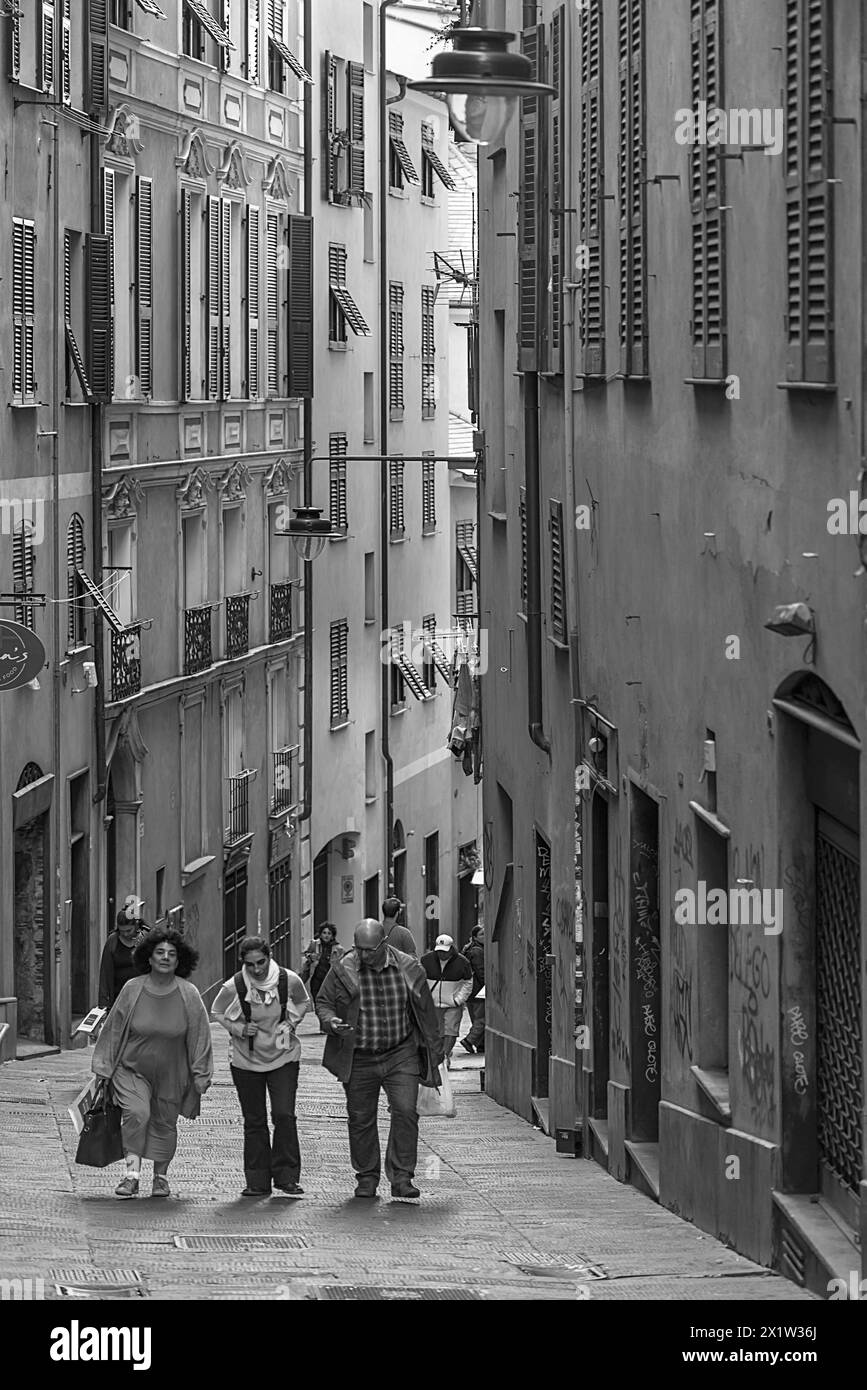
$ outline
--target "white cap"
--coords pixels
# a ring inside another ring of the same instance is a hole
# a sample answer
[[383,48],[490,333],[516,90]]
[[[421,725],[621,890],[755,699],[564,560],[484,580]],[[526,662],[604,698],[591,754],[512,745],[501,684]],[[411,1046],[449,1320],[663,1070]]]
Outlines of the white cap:
[[434,946],[434,951],[449,951],[454,945],[453,938],[448,935],[444,934],[437,937]]

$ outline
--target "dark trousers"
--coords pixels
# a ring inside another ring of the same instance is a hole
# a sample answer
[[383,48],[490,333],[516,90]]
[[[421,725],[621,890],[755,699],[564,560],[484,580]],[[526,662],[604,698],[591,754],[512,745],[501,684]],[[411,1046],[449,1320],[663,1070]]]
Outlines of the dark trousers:
[[463,1040],[475,1046],[484,1048],[485,1036],[485,999],[472,999],[467,1002],[467,1007],[472,1023],[472,1027]]
[[[230,1070],[238,1095],[244,1120],[244,1167],[247,1186],[259,1190],[270,1191],[272,1182],[279,1187],[297,1183],[300,1177],[301,1161],[295,1112],[295,1102],[300,1064],[295,1060],[270,1071],[247,1071],[232,1066]],[[269,1134],[266,1100],[266,1091],[270,1100],[273,1140]]]
[[417,1161],[418,1133],[417,1103],[420,1068],[417,1042],[411,1038],[394,1049],[377,1055],[354,1053],[352,1071],[345,1086],[351,1162],[359,1180],[380,1181],[381,1157],[377,1118],[380,1091],[385,1090],[391,1112],[389,1136],[385,1159],[386,1176],[392,1184],[412,1179]]

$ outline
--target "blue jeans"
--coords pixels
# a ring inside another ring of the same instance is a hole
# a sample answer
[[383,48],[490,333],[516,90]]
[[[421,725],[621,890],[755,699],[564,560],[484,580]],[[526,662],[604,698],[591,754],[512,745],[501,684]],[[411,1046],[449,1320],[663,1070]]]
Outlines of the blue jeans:
[[[270,1191],[272,1182],[279,1186],[289,1186],[299,1181],[301,1165],[295,1110],[295,1102],[299,1073],[299,1061],[293,1061],[266,1072],[248,1071],[232,1066],[230,1070],[238,1095],[244,1120],[244,1168],[247,1185],[255,1190]],[[270,1099],[273,1141],[269,1133],[266,1105],[266,1092]]]
[[391,1112],[390,1128],[385,1160],[385,1173],[392,1185],[413,1178],[417,1159],[418,1135],[417,1103],[420,1069],[417,1040],[411,1038],[393,1049],[377,1055],[354,1053],[351,1076],[344,1087],[346,1095],[351,1163],[359,1181],[378,1183],[381,1170],[381,1155],[377,1119],[380,1090],[385,1090]]

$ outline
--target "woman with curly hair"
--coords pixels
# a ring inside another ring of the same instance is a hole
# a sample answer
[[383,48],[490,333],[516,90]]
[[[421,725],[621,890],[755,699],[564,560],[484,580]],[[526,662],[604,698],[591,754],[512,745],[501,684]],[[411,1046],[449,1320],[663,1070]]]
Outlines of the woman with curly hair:
[[166,1173],[177,1148],[177,1123],[179,1115],[193,1119],[200,1113],[200,1098],[211,1085],[213,1066],[209,1017],[198,990],[188,979],[198,962],[198,955],[177,931],[158,928],[149,931],[133,952],[139,975],[124,984],[93,1052],[93,1072],[111,1080],[115,1099],[122,1109],[122,1138],[127,1172],[114,1192],[120,1199],[138,1196],[142,1157],[154,1160],[153,1197],[170,1196]]

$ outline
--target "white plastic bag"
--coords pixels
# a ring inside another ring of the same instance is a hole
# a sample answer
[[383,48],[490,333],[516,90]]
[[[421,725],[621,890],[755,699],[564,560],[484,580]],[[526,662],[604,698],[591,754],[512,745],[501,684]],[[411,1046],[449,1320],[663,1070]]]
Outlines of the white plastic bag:
[[440,1067],[440,1083],[437,1088],[419,1085],[417,1108],[418,1116],[447,1117],[454,1117],[456,1113],[456,1107],[448,1069],[443,1063]]

